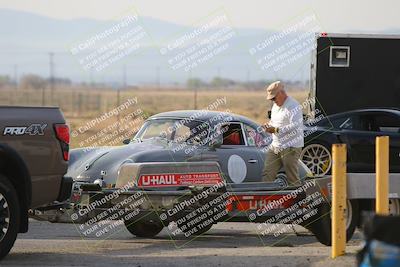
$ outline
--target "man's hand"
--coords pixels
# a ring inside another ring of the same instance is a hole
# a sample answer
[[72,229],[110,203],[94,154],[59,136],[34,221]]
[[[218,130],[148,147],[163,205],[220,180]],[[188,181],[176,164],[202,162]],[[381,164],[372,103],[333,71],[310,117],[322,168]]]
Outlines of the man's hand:
[[272,133],[276,133],[276,128],[267,124],[265,124],[262,126],[265,131],[272,134]]

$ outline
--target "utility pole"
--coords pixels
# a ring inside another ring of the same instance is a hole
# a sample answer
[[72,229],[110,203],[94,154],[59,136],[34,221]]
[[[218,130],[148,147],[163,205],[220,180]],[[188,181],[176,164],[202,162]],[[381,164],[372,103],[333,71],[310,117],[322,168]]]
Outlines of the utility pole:
[[126,89],[127,85],[127,76],[126,69],[126,65],[124,65],[123,68],[123,84],[122,82],[123,86],[123,89]]
[[14,65],[14,92],[10,92],[9,97],[9,104],[12,105],[13,105],[14,100],[18,99],[17,98],[18,81],[17,70],[17,65]]
[[160,86],[160,68],[158,65],[156,68],[156,81],[157,87],[159,90]]
[[[121,93],[121,89],[124,90],[126,89],[127,85],[126,67],[126,65],[123,65],[122,74],[122,88],[118,87],[117,92],[117,107],[119,107],[121,103],[120,104],[121,100],[120,98]],[[118,124],[118,128],[119,130],[121,129],[120,112],[118,112],[117,117]]]
[[217,77],[220,78],[221,78],[221,67],[218,67],[217,70]]
[[94,85],[93,74],[93,70],[91,69],[90,68],[89,73],[90,85],[92,88],[93,90]]
[[54,54],[55,53],[51,52],[49,54],[49,63],[50,81],[50,99],[51,105],[54,105],[54,71],[54,64],[53,60]]
[[248,88],[250,84],[250,76],[251,78],[250,74],[251,74],[249,69],[247,69],[246,76],[246,83]]
[[197,86],[195,86],[194,91],[194,109],[197,110],[197,105],[198,107],[197,103],[198,95],[197,89]]
[[41,99],[42,102],[42,106],[45,106],[45,87],[43,87],[42,90],[42,96],[41,94],[42,100]]
[[[194,99],[194,109],[197,110],[198,94],[197,89],[198,91],[198,85],[195,83],[193,83],[192,86],[193,86],[194,96],[193,95]],[[187,80],[191,81],[192,77],[192,70],[189,70],[189,79]],[[190,87],[190,84],[189,85]]]
[[[119,87],[117,90],[117,107],[121,106],[120,105],[120,93],[121,89]],[[120,115],[120,114],[119,110],[117,114],[118,130],[122,129],[121,128]]]
[[18,65],[14,65],[14,76],[15,88],[17,91],[18,87]]

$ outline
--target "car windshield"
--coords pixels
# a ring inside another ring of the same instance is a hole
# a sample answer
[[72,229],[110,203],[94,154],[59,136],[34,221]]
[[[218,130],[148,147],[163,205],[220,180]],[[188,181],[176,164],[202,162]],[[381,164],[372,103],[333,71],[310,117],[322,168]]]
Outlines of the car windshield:
[[181,143],[185,142],[188,143],[197,143],[195,144],[203,143],[207,139],[209,131],[209,127],[208,123],[195,120],[185,119],[153,119],[145,122],[144,124],[134,138],[137,139],[144,140],[154,138],[162,138],[171,141]]

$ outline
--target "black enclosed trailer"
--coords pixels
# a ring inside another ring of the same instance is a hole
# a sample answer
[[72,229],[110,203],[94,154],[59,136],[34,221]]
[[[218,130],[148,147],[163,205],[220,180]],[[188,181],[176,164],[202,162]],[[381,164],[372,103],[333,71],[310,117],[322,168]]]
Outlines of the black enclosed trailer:
[[400,107],[400,35],[340,34],[321,33],[316,35],[316,47],[312,54],[311,75],[310,79],[311,85],[310,97],[316,100],[315,105],[312,110],[318,109],[326,115],[362,108],[379,107]]

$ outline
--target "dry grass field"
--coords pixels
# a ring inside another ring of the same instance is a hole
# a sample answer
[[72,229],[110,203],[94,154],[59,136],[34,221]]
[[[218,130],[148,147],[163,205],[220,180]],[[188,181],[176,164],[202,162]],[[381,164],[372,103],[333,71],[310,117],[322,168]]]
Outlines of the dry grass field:
[[[226,104],[219,104],[214,110],[229,110],[234,113],[244,115],[258,122],[263,122],[267,112],[272,104],[265,99],[265,91],[243,90],[198,90],[196,94],[193,90],[183,89],[161,89],[145,88],[120,91],[119,96],[116,90],[87,89],[83,90],[71,89],[58,89],[53,92],[53,98],[49,90],[1,90],[0,97],[0,105],[27,105],[31,106],[54,105],[61,108],[74,134],[72,140],[72,147],[79,147],[89,145],[104,145],[117,144],[109,140],[116,139],[115,135],[108,138],[101,138],[117,129],[116,123],[127,115],[140,109],[143,118],[160,112],[187,109],[203,109],[221,99],[226,99]],[[86,127],[93,119],[98,118],[125,103],[130,103],[127,99],[134,99],[138,103],[131,104],[117,116],[112,116],[86,129]],[[307,97],[307,93],[304,89],[288,92],[299,101],[303,102]],[[123,126],[119,125],[120,134],[127,131]],[[101,136],[92,137],[102,131]],[[195,106],[195,94],[197,101]],[[122,124],[127,124],[125,120]]]

